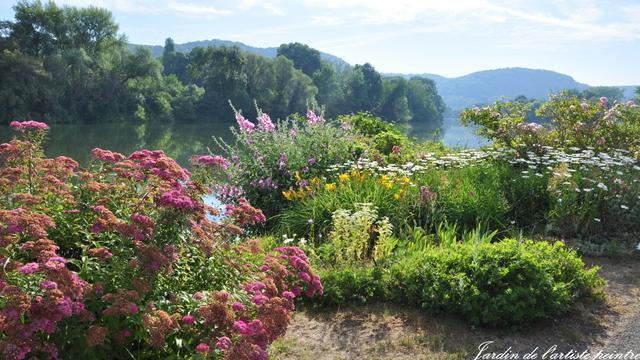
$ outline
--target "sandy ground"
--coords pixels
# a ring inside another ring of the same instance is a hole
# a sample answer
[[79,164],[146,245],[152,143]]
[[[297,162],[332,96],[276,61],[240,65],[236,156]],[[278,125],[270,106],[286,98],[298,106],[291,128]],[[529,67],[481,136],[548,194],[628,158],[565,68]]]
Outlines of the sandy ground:
[[604,302],[589,301],[577,304],[575,310],[559,319],[533,324],[527,332],[515,333],[507,329],[476,328],[469,325],[463,319],[446,316],[435,317],[422,314],[416,310],[385,304],[320,312],[302,311],[297,312],[286,336],[273,344],[271,351],[273,359],[319,360],[330,359],[480,359],[478,347],[484,342],[493,341],[481,355],[493,353],[508,355],[513,359],[523,359],[526,354],[533,352],[538,355],[536,359],[554,359],[561,359],[560,354],[572,351],[579,354],[588,351],[590,356],[582,359],[595,359],[600,349],[605,354],[633,352],[640,355],[640,264],[640,259],[626,259],[586,258],[588,265],[598,265],[602,267],[601,274],[607,281],[605,288],[606,298]]

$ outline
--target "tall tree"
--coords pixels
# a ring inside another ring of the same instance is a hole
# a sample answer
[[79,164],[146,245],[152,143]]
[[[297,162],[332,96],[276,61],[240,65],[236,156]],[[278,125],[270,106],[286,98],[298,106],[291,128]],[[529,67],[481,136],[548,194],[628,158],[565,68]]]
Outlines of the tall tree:
[[300,70],[309,77],[313,77],[314,73],[320,69],[321,65],[321,59],[319,51],[311,48],[307,45],[296,42],[296,43],[283,44],[278,48],[277,53],[278,56],[283,56],[292,61],[295,68]]

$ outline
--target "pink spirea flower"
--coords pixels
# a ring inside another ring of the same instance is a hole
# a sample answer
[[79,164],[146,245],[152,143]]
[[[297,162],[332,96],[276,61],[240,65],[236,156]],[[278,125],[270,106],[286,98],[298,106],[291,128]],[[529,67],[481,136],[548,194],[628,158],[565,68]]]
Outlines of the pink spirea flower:
[[271,120],[270,116],[268,114],[264,113],[259,116],[257,120],[258,122],[258,127],[260,130],[267,131],[273,131],[275,128],[275,126]]
[[254,320],[249,323],[242,320],[238,320],[233,323],[235,328],[242,336],[254,336],[260,334],[264,330],[262,322],[259,320]]
[[46,123],[30,120],[26,121],[21,121],[23,122],[15,121],[10,122],[10,126],[19,131],[36,130],[45,130],[49,129],[49,127]]
[[232,304],[232,309],[235,311],[244,311],[245,309],[245,305],[237,301]]
[[204,343],[201,343],[196,346],[196,351],[200,352],[201,353],[205,353],[210,351],[210,346]]
[[291,299],[295,298],[295,294],[293,292],[289,291],[285,291],[282,293],[282,297],[286,298],[291,300]]
[[94,148],[91,152],[93,156],[94,156],[98,159],[107,162],[114,163],[122,160],[126,157],[124,155],[119,153],[106,150],[99,148]]
[[309,109],[306,114],[307,121],[309,125],[313,125],[324,122],[324,119],[321,117],[315,114],[315,112]]
[[195,320],[194,316],[190,315],[185,315],[187,316],[183,316],[182,319],[181,319],[184,324],[189,325],[193,325],[195,321]]
[[251,300],[255,305],[260,306],[264,304],[269,301],[269,298],[266,296],[262,294],[257,294],[253,296]]
[[197,203],[190,197],[182,192],[178,190],[172,190],[161,194],[157,200],[158,203],[165,206],[174,208],[180,210],[192,210],[197,207]]
[[39,265],[36,263],[31,262],[33,263],[28,263],[24,265],[19,268],[18,269],[19,272],[25,274],[30,274],[34,273],[39,270]]
[[39,285],[40,288],[45,289],[56,289],[57,287],[57,283],[52,281],[47,280],[42,282]]
[[228,349],[231,348],[232,344],[232,343],[229,337],[224,336],[219,338],[216,344],[216,348],[223,351]]
[[200,301],[204,299],[204,294],[201,292],[197,292],[193,294],[192,297],[195,300]]
[[236,120],[241,130],[249,132],[253,131],[255,127],[255,124],[244,118],[241,114],[237,114],[236,116]]

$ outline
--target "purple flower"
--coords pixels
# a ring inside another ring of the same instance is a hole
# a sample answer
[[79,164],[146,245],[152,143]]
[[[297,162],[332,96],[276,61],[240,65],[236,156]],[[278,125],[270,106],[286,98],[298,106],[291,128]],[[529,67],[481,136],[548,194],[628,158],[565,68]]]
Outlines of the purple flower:
[[285,168],[287,159],[286,155],[283,152],[280,156],[279,161],[279,170],[283,170]]
[[313,156],[311,159],[310,157],[307,161],[309,165],[314,165],[316,162],[316,160]]
[[216,344],[216,348],[223,351],[228,349],[231,348],[232,344],[231,340],[227,337],[225,336],[219,338]]
[[272,131],[275,129],[275,125],[272,122],[268,114],[264,113],[259,116],[257,120],[258,122],[258,128],[264,131]]
[[291,299],[295,298],[295,294],[293,292],[289,291],[285,291],[282,293],[282,297],[286,298],[291,300]]
[[31,262],[33,263],[28,263],[18,268],[18,271],[24,274],[31,274],[39,270],[39,265],[36,263]]
[[45,289],[56,289],[57,287],[57,283],[52,281],[47,280],[42,282],[39,285],[40,288]]

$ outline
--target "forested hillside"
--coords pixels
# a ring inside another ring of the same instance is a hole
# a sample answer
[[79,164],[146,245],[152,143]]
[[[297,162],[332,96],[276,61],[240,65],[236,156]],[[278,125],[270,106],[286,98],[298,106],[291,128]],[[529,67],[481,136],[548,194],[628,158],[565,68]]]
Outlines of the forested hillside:
[[32,118],[50,122],[83,123],[126,121],[158,121],[211,122],[232,119],[233,112],[229,102],[249,116],[254,116],[256,105],[274,116],[282,118],[290,114],[305,112],[307,108],[324,109],[327,116],[367,111],[396,123],[428,123],[439,127],[445,107],[433,81],[422,78],[385,78],[370,64],[345,66],[323,59],[319,51],[300,43],[284,44],[277,49],[275,57],[267,57],[246,51],[236,46],[195,46],[188,53],[179,52],[171,38],[167,39],[161,58],[156,58],[148,47],[138,47],[130,51],[125,35],[120,33],[110,11],[94,8],[59,7],[54,2],[24,1],[14,6],[15,19],[0,22],[0,123],[7,123],[15,119]]

